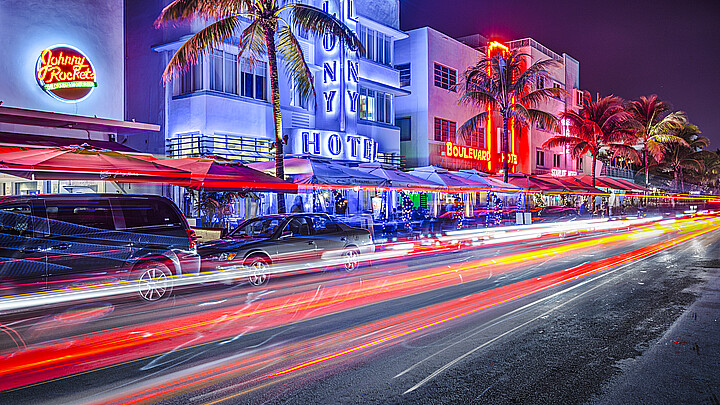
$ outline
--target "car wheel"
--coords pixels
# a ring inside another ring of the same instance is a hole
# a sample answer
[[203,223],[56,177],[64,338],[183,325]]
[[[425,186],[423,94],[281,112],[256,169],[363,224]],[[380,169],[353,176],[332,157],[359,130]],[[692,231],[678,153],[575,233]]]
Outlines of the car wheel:
[[259,256],[255,256],[250,258],[246,261],[245,265],[250,271],[250,275],[248,276],[248,280],[252,285],[256,286],[260,286],[264,285],[268,283],[269,275],[269,269],[268,261],[266,258]]
[[359,267],[359,255],[356,249],[346,249],[343,253],[343,265],[346,272],[351,272],[355,270]]
[[172,291],[172,274],[167,265],[161,262],[154,261],[141,264],[136,271],[138,286],[138,293],[143,300],[148,301],[156,301],[169,296]]

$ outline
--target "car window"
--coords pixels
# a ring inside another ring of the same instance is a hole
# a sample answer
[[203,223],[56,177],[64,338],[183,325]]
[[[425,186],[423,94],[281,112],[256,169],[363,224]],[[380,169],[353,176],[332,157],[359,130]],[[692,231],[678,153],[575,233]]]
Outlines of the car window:
[[0,207],[0,233],[14,236],[29,237],[33,236],[33,224],[36,219],[32,216],[31,207],[26,204],[21,204],[17,205],[5,206]]
[[229,234],[230,237],[243,238],[270,238],[280,225],[280,220],[277,218],[259,218],[255,219],[249,220],[241,224]]
[[161,200],[132,198],[130,199],[112,199],[113,207],[120,210],[124,219],[126,229],[154,226],[162,226],[181,225],[183,222],[178,213],[168,204]]
[[64,234],[67,230],[61,222],[69,223],[86,227],[104,230],[115,230],[114,220],[109,200],[105,199],[90,200],[86,199],[68,200],[63,199],[58,201],[46,201],[46,211],[51,227],[50,232],[56,234]]
[[290,220],[283,232],[288,231],[292,233],[292,236],[307,236],[311,234],[309,221],[304,217],[295,217]]
[[313,229],[315,234],[325,234],[334,233],[339,231],[339,226],[332,220],[326,217],[320,216],[313,216],[311,219]]

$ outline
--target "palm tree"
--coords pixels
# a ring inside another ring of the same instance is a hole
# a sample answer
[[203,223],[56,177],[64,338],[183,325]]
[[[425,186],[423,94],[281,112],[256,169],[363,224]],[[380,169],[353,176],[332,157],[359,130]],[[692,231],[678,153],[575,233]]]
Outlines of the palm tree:
[[627,148],[628,157],[641,162],[644,168],[645,176],[645,187],[648,187],[649,173],[649,157],[661,162],[664,154],[664,144],[671,143],[687,144],[684,140],[674,134],[686,120],[685,114],[681,112],[673,112],[666,115],[670,110],[669,104],[658,99],[657,95],[652,95],[648,97],[641,97],[637,100],[631,101],[627,104],[626,109],[632,116],[636,139],[642,153],[642,157]]
[[683,139],[687,143],[683,144],[677,142],[666,144],[664,150],[664,156],[663,160],[660,164],[661,170],[674,172],[673,185],[673,189],[678,190],[678,182],[680,185],[680,191],[684,193],[684,181],[683,170],[691,170],[699,174],[704,170],[703,158],[714,152],[701,150],[709,146],[709,139],[699,135],[701,132],[696,125],[686,122],[673,134]]
[[611,151],[615,152],[615,148],[630,137],[631,133],[626,124],[631,119],[629,114],[623,107],[623,100],[613,95],[601,98],[593,101],[588,91],[583,93],[583,108],[578,112],[570,111],[561,113],[561,118],[568,122],[569,134],[557,135],[551,138],[543,144],[543,148],[549,149],[561,146],[571,148],[570,152],[573,159],[589,153],[592,157],[592,185],[595,186],[595,174],[598,157],[602,148],[609,147]]
[[[200,58],[222,44],[232,42],[235,35],[239,32],[239,57],[245,55],[251,64],[267,56],[269,68],[271,96],[275,134],[275,154],[276,176],[284,179],[282,122],[278,78],[278,52],[282,55],[288,75],[301,98],[308,101],[315,93],[312,76],[298,41],[292,30],[307,32],[316,36],[333,35],[351,50],[362,50],[362,46],[357,36],[341,21],[320,9],[305,4],[295,3],[282,4],[280,0],[176,0],[163,9],[155,23],[157,27],[165,25],[187,22],[197,18],[215,21],[195,34],[179,48],[170,61],[163,74],[164,82],[169,81],[173,74],[186,69]],[[278,212],[285,212],[284,195],[278,194]],[[243,21],[250,21],[243,30]]]
[[716,188],[720,179],[720,149],[715,151],[708,151],[700,157],[703,164],[703,170],[699,173],[693,176],[697,181],[700,184],[708,188]]
[[538,61],[523,71],[526,64],[524,60],[528,55],[516,49],[491,56],[484,56],[474,65],[469,67],[464,74],[461,103],[476,106],[484,111],[467,120],[458,130],[459,134],[466,137],[479,131],[483,124],[492,115],[501,117],[503,121],[503,135],[502,144],[504,181],[508,181],[509,169],[508,155],[509,149],[508,128],[511,118],[520,125],[536,124],[557,132],[559,127],[557,117],[550,113],[533,108],[552,97],[562,97],[567,92],[558,88],[532,88],[539,81],[547,82],[550,78],[549,69],[561,66],[553,59]]

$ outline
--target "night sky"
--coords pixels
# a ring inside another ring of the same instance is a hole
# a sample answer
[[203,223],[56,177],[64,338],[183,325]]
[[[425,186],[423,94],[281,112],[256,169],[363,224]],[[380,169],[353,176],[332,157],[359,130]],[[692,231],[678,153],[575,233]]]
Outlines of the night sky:
[[602,96],[614,94],[628,100],[653,94],[671,103],[673,109],[685,111],[690,121],[698,126],[711,141],[710,150],[720,148],[720,1],[646,1],[624,0],[588,1],[579,0],[540,1],[497,0],[489,1],[467,0],[401,0],[401,29],[406,30],[428,26],[454,37],[479,33],[491,39],[508,40],[530,37],[561,55],[565,53],[580,61],[580,84],[583,89]]

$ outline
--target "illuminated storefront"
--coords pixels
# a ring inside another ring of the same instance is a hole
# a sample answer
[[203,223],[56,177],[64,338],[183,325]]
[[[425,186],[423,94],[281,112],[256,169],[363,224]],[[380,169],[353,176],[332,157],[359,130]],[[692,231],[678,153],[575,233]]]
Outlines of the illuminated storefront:
[[[3,80],[0,85],[0,145],[5,152],[17,147],[59,147],[85,144],[89,147],[126,151],[142,150],[144,142],[136,142],[136,138],[146,139],[158,130],[160,126],[125,120],[125,74],[124,1],[97,2],[86,0],[75,0],[70,8],[66,2],[44,2],[41,11],[22,2],[5,2],[0,17],[3,40]],[[104,181],[48,180],[37,181],[4,174],[0,176],[0,195],[90,191],[103,192],[136,191],[158,192],[158,188],[133,186],[123,189]]]

